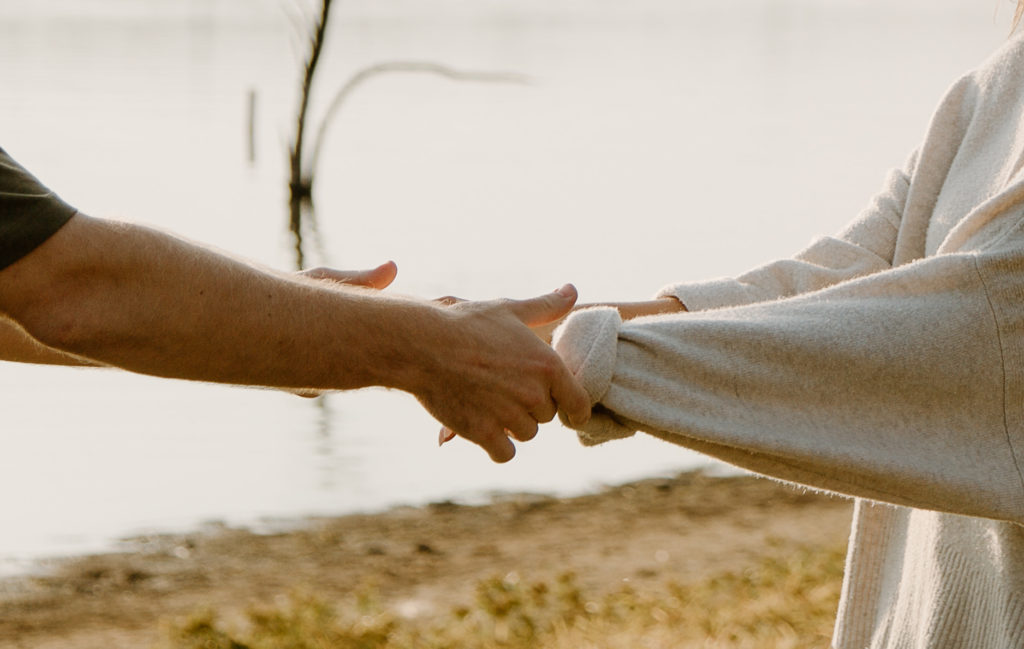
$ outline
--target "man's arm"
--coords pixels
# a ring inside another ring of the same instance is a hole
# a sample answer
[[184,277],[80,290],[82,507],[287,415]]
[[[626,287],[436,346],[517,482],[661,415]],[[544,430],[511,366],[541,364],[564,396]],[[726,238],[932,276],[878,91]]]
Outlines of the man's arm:
[[78,215],[31,253],[0,272],[0,310],[45,346],[107,365],[158,376],[236,384],[323,390],[386,386],[410,392],[445,425],[484,447],[495,461],[510,460],[515,451],[505,431],[522,440],[534,436],[538,422],[549,421],[560,407],[575,421],[589,417],[589,398],[552,350],[538,340],[524,324],[539,324],[563,316],[576,300],[571,288],[532,300],[474,303],[448,308],[414,300],[386,297],[328,282],[274,273],[151,229]]
[[[72,366],[99,367],[99,363],[46,346],[31,336],[16,322],[0,314],[0,360],[33,364]],[[299,275],[321,280],[338,282],[354,286],[382,289],[392,282],[398,270],[393,262],[388,262],[372,269],[359,271],[344,271],[325,268],[318,268],[300,272]]]

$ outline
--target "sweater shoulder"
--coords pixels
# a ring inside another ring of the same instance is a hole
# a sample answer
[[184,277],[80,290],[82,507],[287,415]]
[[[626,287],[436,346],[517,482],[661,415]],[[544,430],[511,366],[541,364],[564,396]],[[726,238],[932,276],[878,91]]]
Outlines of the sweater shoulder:
[[1000,93],[1008,89],[1018,93],[1024,84],[1024,35],[1024,31],[1019,31],[1011,36],[982,62],[972,70],[967,73],[961,81],[968,80],[983,94]]

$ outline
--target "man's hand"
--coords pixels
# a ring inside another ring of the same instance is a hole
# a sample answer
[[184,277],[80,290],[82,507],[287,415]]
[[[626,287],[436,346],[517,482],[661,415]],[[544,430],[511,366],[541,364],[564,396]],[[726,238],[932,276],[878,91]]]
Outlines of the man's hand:
[[443,354],[424,364],[430,370],[424,384],[412,390],[426,409],[446,426],[441,433],[442,440],[457,434],[483,447],[495,462],[506,462],[516,454],[510,437],[524,442],[536,436],[538,424],[551,421],[561,408],[575,424],[583,424],[590,416],[589,397],[552,349],[537,338],[529,329],[558,319],[569,312],[577,297],[575,289],[568,285],[555,292],[527,300],[501,300],[482,302],[459,302],[446,309],[452,320],[448,329],[450,340],[433,345],[437,354]]

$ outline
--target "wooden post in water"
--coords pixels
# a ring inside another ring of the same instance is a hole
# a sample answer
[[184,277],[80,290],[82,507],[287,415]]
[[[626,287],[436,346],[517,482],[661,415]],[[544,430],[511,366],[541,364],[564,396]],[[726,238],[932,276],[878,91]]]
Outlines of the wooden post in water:
[[250,166],[254,165],[256,158],[255,129],[256,114],[257,92],[255,88],[250,88],[248,94],[247,114],[248,154],[248,159]]

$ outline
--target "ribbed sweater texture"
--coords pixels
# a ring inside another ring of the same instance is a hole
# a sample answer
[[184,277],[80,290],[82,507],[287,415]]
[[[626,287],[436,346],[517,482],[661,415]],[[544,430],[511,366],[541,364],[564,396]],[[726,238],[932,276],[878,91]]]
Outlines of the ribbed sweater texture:
[[578,432],[583,443],[596,444],[642,431],[760,474],[856,498],[841,601],[833,639],[835,649],[1004,649],[1024,646],[1024,216],[1024,37],[1014,36],[983,64],[954,83],[935,112],[922,143],[902,168],[889,173],[882,190],[840,234],[817,240],[793,258],[776,261],[737,277],[667,286],[658,295],[678,297],[691,312],[623,321],[614,309],[597,307],[576,312],[556,332],[554,344],[591,395],[596,415]]

